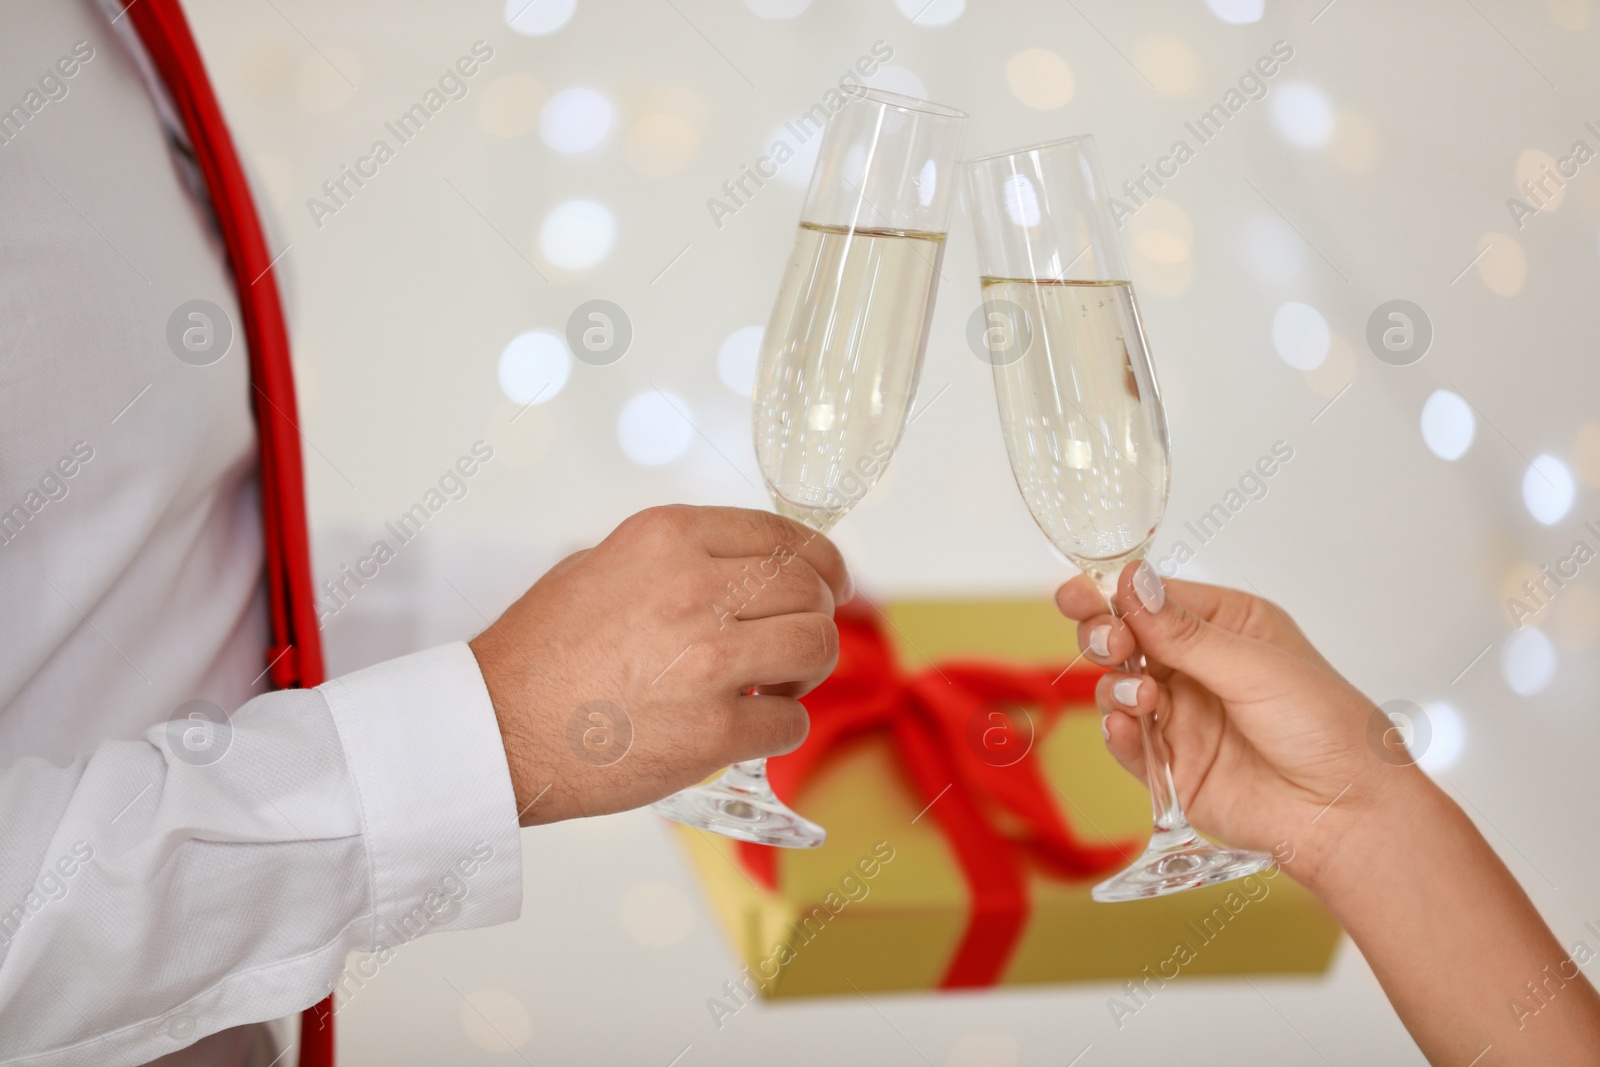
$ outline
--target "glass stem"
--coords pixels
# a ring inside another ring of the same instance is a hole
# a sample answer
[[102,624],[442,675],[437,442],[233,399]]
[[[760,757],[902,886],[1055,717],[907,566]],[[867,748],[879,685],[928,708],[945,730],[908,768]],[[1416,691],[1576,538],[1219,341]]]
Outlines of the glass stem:
[[[1161,726],[1155,714],[1137,717],[1140,727],[1147,780],[1151,796],[1154,831],[1158,842],[1193,836],[1179,800],[1171,771],[1170,756]],[[1144,674],[1147,668],[1144,654],[1136,652],[1122,667],[1129,674]]]
[[[1186,842],[1196,836],[1185,817],[1171,771],[1170,756],[1161,724],[1157,720],[1157,713],[1136,717],[1139,722],[1147,781],[1151,797],[1154,832],[1150,844],[1152,849],[1174,846]],[[1116,578],[1118,571],[1112,570],[1104,575],[1094,574],[1113,616],[1119,616],[1115,601]],[[1136,651],[1121,667],[1126,674],[1140,675],[1148,673],[1144,653]]]
[[765,758],[732,763],[717,781],[721,784],[733,788],[755,792],[764,792],[768,789]]

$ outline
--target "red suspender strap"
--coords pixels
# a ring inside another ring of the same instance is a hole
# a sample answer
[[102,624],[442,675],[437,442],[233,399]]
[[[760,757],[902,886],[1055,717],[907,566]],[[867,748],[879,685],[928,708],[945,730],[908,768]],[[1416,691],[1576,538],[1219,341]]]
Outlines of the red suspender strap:
[[[252,400],[259,441],[261,500],[272,647],[266,651],[275,688],[315,686],[323,681],[323,668],[312,583],[300,443],[287,332],[269,253],[245,177],[196,44],[177,0],[134,0],[123,13],[131,21],[171,97],[192,142],[224,240],[235,285],[251,367]],[[332,1003],[326,1000],[303,1013],[299,1061],[302,1067],[333,1067]]]

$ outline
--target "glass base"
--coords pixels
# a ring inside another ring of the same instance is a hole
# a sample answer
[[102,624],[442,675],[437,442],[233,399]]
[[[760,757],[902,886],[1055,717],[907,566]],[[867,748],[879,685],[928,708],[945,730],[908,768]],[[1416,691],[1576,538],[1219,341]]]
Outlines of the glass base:
[[1156,833],[1144,854],[1129,867],[1094,887],[1091,894],[1096,902],[1118,902],[1158,897],[1248,876],[1271,867],[1276,860],[1268,853],[1227,848],[1209,843],[1184,826],[1182,833]]
[[738,840],[786,848],[817,848],[825,842],[827,834],[823,828],[791,810],[774,794],[766,777],[764,760],[732,765],[721,777],[710,783],[684,790],[652,805],[652,810],[669,819]]

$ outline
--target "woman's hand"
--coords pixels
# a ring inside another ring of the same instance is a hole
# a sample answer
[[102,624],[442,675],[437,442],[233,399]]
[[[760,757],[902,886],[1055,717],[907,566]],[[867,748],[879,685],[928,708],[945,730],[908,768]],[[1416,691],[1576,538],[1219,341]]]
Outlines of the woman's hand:
[[[1386,760],[1368,743],[1368,736],[1387,737],[1385,728],[1369,734],[1378,710],[1321,656],[1282,610],[1265,600],[1233,590],[1184,581],[1162,582],[1147,562],[1128,566],[1119,578],[1115,618],[1092,580],[1083,575],[1062,586],[1055,597],[1064,615],[1079,621],[1078,640],[1089,658],[1113,668],[1096,690],[1108,747],[1124,767],[1143,780],[1146,771],[1137,718],[1155,713],[1171,752],[1174,779],[1187,815],[1196,827],[1232,845],[1272,851],[1297,879],[1311,883],[1336,847],[1348,818],[1394,802],[1397,792],[1426,782],[1397,746]],[[1119,668],[1139,650],[1149,659],[1145,674],[1126,674]]]
[[1098,689],[1110,749],[1128,771],[1145,776],[1138,717],[1155,713],[1169,745],[1178,793],[1194,825],[1234,845],[1271,850],[1285,869],[1319,896],[1361,949],[1405,1024],[1431,1062],[1442,1064],[1593,1064],[1600,1045],[1600,999],[1580,968],[1593,954],[1560,945],[1521,888],[1465,814],[1413,764],[1380,712],[1323,659],[1281,610],[1261,598],[1180,580],[1164,584],[1143,562],[1119,575],[1116,619],[1089,578],[1074,579],[1056,594],[1062,612],[1079,621],[1079,644],[1098,662],[1115,667],[1141,649],[1149,659],[1147,674],[1111,673]]

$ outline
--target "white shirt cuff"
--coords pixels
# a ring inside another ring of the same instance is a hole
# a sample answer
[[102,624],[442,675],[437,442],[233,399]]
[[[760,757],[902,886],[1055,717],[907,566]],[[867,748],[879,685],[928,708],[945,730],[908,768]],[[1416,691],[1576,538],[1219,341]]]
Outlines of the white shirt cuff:
[[373,951],[443,929],[465,929],[512,921],[519,916],[522,896],[520,842],[516,803],[498,722],[475,656],[464,642],[456,642],[375,665],[319,686],[331,710],[360,803],[372,879]]

